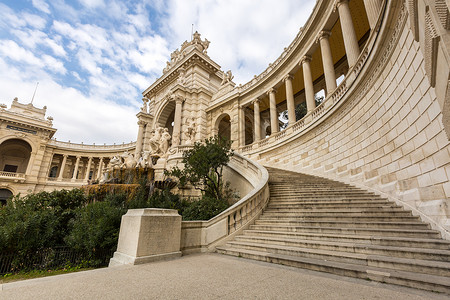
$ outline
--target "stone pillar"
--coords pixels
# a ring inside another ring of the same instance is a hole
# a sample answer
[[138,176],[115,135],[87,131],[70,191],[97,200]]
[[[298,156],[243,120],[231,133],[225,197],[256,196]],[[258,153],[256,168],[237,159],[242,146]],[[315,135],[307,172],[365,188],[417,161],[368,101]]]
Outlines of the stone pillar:
[[379,16],[382,5],[382,0],[364,0],[364,3],[369,23],[371,29],[373,29],[375,26]]
[[137,140],[136,142],[135,157],[139,157],[141,153],[143,145],[144,129],[144,128],[146,124],[144,121],[139,120],[137,123],[139,127],[138,132]]
[[89,180],[89,175],[91,167],[92,161],[92,157],[89,157],[88,163],[87,165],[86,172],[84,180],[87,181]]
[[145,209],[131,209],[122,217],[117,249],[110,261],[109,267],[127,264],[133,265],[179,257],[181,256],[181,217],[176,210],[168,209],[162,209],[149,208]]
[[180,144],[181,132],[182,112],[182,106],[183,100],[180,96],[175,98],[176,103],[174,119],[174,123],[172,139],[172,144],[173,146],[177,146]]
[[254,109],[254,134],[255,138],[254,142],[260,141],[261,137],[260,118],[260,109],[259,105],[260,103],[260,99],[257,99],[253,101]]
[[335,90],[337,86],[336,83],[336,79],[334,67],[331,50],[329,42],[329,37],[332,32],[326,31],[321,31],[318,38],[320,45],[322,58],[324,73],[326,85],[326,91],[327,95]]
[[245,146],[245,110],[244,112],[245,107],[243,106],[239,106],[238,119],[239,117],[239,145],[240,147]]
[[313,83],[310,64],[311,60],[311,56],[304,56],[301,61],[301,63],[303,70],[304,81],[307,110],[309,112],[315,109],[316,105],[315,104],[314,94]]
[[68,155],[63,155],[63,160],[61,164],[60,171],[58,176],[58,180],[62,180],[64,171],[65,169],[65,167],[67,160]]
[[295,107],[293,90],[292,83],[293,76],[289,74],[284,78],[284,79],[286,90],[287,107],[288,113],[288,126],[289,126],[293,125],[296,121]]
[[275,88],[271,88],[268,92],[269,97],[270,111],[271,134],[271,135],[278,132],[279,130],[278,115],[276,105],[276,101],[275,96],[276,90]]
[[77,179],[79,164],[81,158],[80,156],[76,156],[76,161],[73,173],[72,180],[73,180]]
[[100,180],[101,178],[101,177],[103,170],[103,158],[100,158],[100,160],[98,164],[98,167],[97,180]]
[[337,6],[339,12],[339,16],[342,30],[343,37],[349,68],[353,67],[357,60],[359,56],[360,52],[358,42],[353,24],[351,15],[348,3],[348,0],[337,0],[335,5]]

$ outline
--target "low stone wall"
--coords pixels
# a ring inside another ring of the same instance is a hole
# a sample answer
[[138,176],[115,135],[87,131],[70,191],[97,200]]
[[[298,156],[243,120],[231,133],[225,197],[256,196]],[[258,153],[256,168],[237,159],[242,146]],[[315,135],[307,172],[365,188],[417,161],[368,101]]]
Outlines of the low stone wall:
[[[225,211],[208,221],[183,221],[181,226],[181,249],[184,254],[198,252],[202,252],[213,251],[217,245],[224,243],[238,233],[249,226],[261,213],[267,204],[269,199],[268,176],[267,170],[257,163],[247,159],[237,153],[230,160],[228,174],[233,176],[234,186],[239,187],[244,191],[250,189],[252,190],[236,203]],[[240,176],[235,176],[236,172]]]

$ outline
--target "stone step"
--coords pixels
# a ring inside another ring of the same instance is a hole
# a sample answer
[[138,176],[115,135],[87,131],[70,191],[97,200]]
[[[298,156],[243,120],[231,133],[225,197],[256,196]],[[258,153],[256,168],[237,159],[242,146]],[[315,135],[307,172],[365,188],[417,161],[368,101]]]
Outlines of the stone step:
[[259,219],[255,221],[255,225],[276,225],[299,226],[307,226],[330,227],[342,227],[349,228],[347,227],[368,228],[395,228],[399,229],[403,228],[414,229],[429,229],[429,225],[422,222],[397,222],[377,221],[373,222],[363,221],[331,221],[323,220],[325,221],[311,220],[292,220],[266,219]]
[[291,239],[279,237],[268,237],[241,235],[236,238],[235,240],[228,243],[229,245],[242,247],[246,248],[249,247],[253,249],[256,247],[267,248],[273,249],[286,247],[293,251],[298,248],[304,249],[333,251],[356,253],[370,255],[378,255],[405,258],[437,261],[450,263],[450,250],[433,249],[425,248],[401,247],[368,244],[325,241],[311,240]]
[[317,195],[317,197],[307,197],[297,196],[291,195],[293,196],[270,196],[271,202],[285,201],[287,202],[291,201],[292,202],[299,202],[306,201],[310,202],[314,201],[318,202],[325,201],[332,201],[336,202],[343,201],[368,201],[366,202],[385,200],[383,199],[374,197],[360,196],[349,196],[351,197],[343,196],[321,196]]
[[267,231],[271,230],[275,231],[292,232],[312,233],[327,234],[333,233],[340,234],[370,235],[376,236],[401,237],[431,238],[440,238],[440,234],[438,231],[429,229],[411,229],[407,227],[405,228],[365,228],[349,227],[345,228],[332,226],[328,227],[324,226],[320,227],[316,226],[307,226],[300,224],[294,226],[290,225],[270,224],[263,225],[265,224],[257,225],[250,225],[250,229]]
[[217,247],[219,253],[274,263],[324,272],[331,273],[343,276],[353,277],[400,285],[443,293],[450,293],[450,282],[447,277],[438,276],[434,275],[394,270],[376,267],[332,261],[302,257],[291,256],[274,253],[269,253],[261,251],[238,249],[228,246]]
[[357,199],[335,200],[330,199],[318,201],[316,200],[274,200],[272,197],[269,203],[268,202],[268,207],[274,206],[289,205],[300,205],[298,206],[306,205],[318,207],[330,205],[337,205],[341,206],[345,205],[345,207],[365,205],[367,204],[371,205],[374,204],[386,206],[397,206],[393,203],[385,200]]
[[[271,220],[276,220],[282,222],[349,222],[369,222],[373,223],[377,222],[382,223],[389,222],[402,223],[419,221],[421,219],[417,216],[392,216],[388,215],[384,216],[375,216],[353,215],[348,216],[336,214],[337,215],[319,215],[319,213],[307,215],[291,214],[287,213],[283,214],[269,213],[263,213],[259,220],[262,221]],[[418,224],[423,224],[422,222],[418,222]]]
[[249,229],[244,231],[244,235],[253,236],[275,237],[307,239],[325,241],[338,241],[356,243],[365,243],[377,245],[404,247],[423,248],[450,250],[450,241],[434,238],[399,237],[399,236],[392,237],[379,235],[380,236],[370,235],[336,233],[335,234],[329,233],[321,233],[299,232],[268,230],[261,230]]
[[343,209],[337,209],[333,210],[327,209],[319,209],[313,208],[309,209],[287,208],[274,208],[270,207],[264,211],[264,215],[268,215],[299,216],[303,217],[308,216],[337,216],[335,215],[344,216],[412,216],[412,212],[403,210],[401,208],[397,209],[377,209],[379,210],[363,208]]
[[267,208],[270,209],[286,208],[311,209],[318,209],[316,210],[325,209],[340,209],[344,208],[349,209],[363,209],[367,208],[374,209],[404,209],[391,202],[381,201],[368,202],[366,201],[352,201],[351,205],[347,202],[343,202],[323,201],[319,203],[317,201],[293,202],[286,202],[278,201],[276,202],[269,202]]
[[377,204],[366,203],[357,205],[352,204],[350,207],[348,204],[329,204],[325,205],[303,204],[298,204],[294,203],[288,204],[278,204],[272,203],[266,207],[266,211],[283,211],[285,210],[290,211],[295,210],[299,212],[326,212],[330,211],[341,212],[365,212],[373,210],[377,210],[383,212],[391,211],[394,212],[405,211],[403,208],[395,205]]

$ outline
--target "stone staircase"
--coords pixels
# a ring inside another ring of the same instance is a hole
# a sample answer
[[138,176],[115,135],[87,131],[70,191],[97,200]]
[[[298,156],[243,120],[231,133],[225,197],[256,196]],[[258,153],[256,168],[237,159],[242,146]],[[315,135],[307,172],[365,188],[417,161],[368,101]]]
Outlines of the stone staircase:
[[259,260],[346,276],[354,277],[446,293],[450,294],[450,241],[441,239],[438,231],[433,230],[416,216],[384,198],[369,192],[341,183],[318,177],[269,168],[270,201],[262,216],[241,235],[224,245],[216,248],[219,253]]

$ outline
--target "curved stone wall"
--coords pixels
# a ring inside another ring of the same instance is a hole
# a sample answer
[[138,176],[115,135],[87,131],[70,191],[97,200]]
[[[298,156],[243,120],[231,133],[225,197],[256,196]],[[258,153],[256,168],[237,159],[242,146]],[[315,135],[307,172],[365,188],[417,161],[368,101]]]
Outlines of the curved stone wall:
[[408,14],[405,5],[399,1],[391,1],[387,10],[384,24],[380,30],[380,36],[360,76],[353,85],[343,96],[343,105],[322,118],[320,123],[292,139],[275,147],[256,150],[251,156],[257,158],[262,164],[317,175],[348,182],[386,194],[427,221],[440,230],[445,238],[450,238],[450,211],[448,198],[450,197],[450,148],[442,121],[442,113],[435,92],[426,75],[424,56],[412,32],[407,26]]

